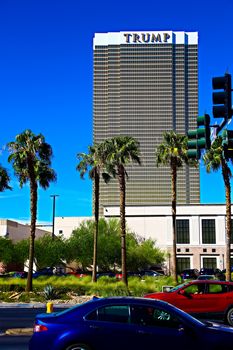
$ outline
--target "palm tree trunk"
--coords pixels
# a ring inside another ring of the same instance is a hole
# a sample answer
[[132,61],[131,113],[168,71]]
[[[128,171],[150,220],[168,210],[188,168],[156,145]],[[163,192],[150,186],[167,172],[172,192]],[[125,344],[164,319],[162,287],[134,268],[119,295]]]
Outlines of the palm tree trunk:
[[31,221],[30,232],[29,253],[29,263],[28,274],[27,279],[26,292],[28,292],[32,291],[32,275],[33,271],[34,253],[34,249],[35,233],[36,229],[37,209],[37,185],[36,181],[34,181],[30,180],[30,201]]
[[176,165],[174,164],[172,164],[172,171],[171,175],[172,179],[172,223],[172,269],[172,275],[174,278],[176,282],[178,282],[177,269],[176,249],[176,190],[177,176],[177,172]]
[[95,171],[95,175],[94,180],[95,182],[94,187],[95,185],[94,192],[94,198],[95,204],[94,202],[94,207],[95,213],[94,211],[95,221],[95,228],[93,240],[93,267],[92,278],[92,282],[96,282],[97,280],[97,255],[98,237],[98,233],[99,213],[99,180],[100,182],[99,175],[97,168]]
[[120,211],[121,231],[121,253],[122,273],[122,279],[123,283],[127,286],[128,284],[127,277],[126,256],[126,234],[125,213],[125,200],[126,196],[125,179],[125,172],[124,168],[121,164],[118,168],[118,176],[120,192]]
[[224,158],[221,159],[222,165],[222,173],[224,181],[225,187],[226,208],[226,251],[225,255],[226,255],[225,259],[226,271],[226,279],[227,281],[231,281],[231,261],[230,257],[231,253],[230,251],[231,247],[231,188],[229,175],[230,171],[226,162]]

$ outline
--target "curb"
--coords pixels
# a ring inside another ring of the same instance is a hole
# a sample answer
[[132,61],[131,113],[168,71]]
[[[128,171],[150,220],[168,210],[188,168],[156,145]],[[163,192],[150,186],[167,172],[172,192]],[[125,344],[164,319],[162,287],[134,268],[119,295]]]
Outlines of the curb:
[[[46,310],[46,303],[0,303],[0,308],[21,308],[45,308]],[[68,308],[78,304],[73,303],[73,304],[64,303],[58,304],[54,303],[53,305],[55,309],[56,307],[61,308]]]

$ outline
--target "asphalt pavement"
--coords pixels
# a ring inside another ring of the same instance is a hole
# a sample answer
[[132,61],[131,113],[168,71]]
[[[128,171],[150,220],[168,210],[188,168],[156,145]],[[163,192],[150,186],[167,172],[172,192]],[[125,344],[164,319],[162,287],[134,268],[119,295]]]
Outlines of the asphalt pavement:
[[[15,308],[28,308],[39,309],[44,308],[44,309],[45,314],[48,306],[51,311],[51,302],[49,307],[46,303],[0,303],[0,309],[2,308],[6,309]],[[31,336],[33,332],[33,328],[27,327],[23,327],[21,328],[9,328],[5,330],[0,330],[0,336],[6,335],[23,336]],[[69,304],[65,304],[60,303],[62,304],[53,304],[54,308],[58,307],[61,308],[68,308],[74,305]]]

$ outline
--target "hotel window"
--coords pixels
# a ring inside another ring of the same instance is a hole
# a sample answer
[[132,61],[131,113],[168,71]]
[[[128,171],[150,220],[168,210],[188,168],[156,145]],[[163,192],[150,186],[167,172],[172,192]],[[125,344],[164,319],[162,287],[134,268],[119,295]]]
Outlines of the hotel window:
[[202,267],[207,268],[217,268],[217,261],[216,257],[203,257],[202,260]]
[[231,239],[231,244],[233,244],[233,221],[231,218],[231,234],[230,241]]
[[184,270],[186,269],[190,269],[191,264],[190,259],[190,257],[178,257],[177,260],[177,272],[180,273]]
[[178,219],[180,220],[176,220],[176,226],[177,240],[177,244],[189,244],[190,242],[189,224],[189,220],[185,219]]
[[215,219],[202,219],[202,244],[216,244],[216,238],[215,223]]

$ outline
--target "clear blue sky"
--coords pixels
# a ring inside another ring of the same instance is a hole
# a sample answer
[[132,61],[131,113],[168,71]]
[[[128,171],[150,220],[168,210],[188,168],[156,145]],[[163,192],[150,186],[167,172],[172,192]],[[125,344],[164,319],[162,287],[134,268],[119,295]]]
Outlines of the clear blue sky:
[[[163,1],[149,0],[145,1],[129,0],[95,0],[84,1],[78,0],[1,0],[0,5],[0,100],[1,132],[0,145],[2,150],[0,161],[3,166],[7,167],[12,175],[12,185],[14,189],[0,194],[0,218],[29,219],[29,188],[19,189],[18,182],[13,176],[11,165],[7,161],[8,154],[4,147],[7,142],[14,140],[15,135],[29,128],[35,133],[42,133],[53,148],[54,156],[52,166],[56,170],[58,179],[47,191],[39,190],[38,221],[52,221],[52,203],[51,194],[59,194],[56,203],[56,216],[82,216],[91,215],[91,180],[81,180],[75,169],[77,163],[76,156],[77,152],[86,152],[88,145],[92,143],[92,94],[93,72],[92,61],[93,57],[92,46],[94,32],[100,32],[132,30],[137,31],[156,30],[199,31],[199,114],[211,113],[212,94],[211,89],[211,80],[213,76],[222,76],[226,70],[233,74],[233,33],[232,24],[233,0],[171,0]],[[225,199],[221,174],[206,175],[205,170],[201,167],[201,203],[223,203]]]

